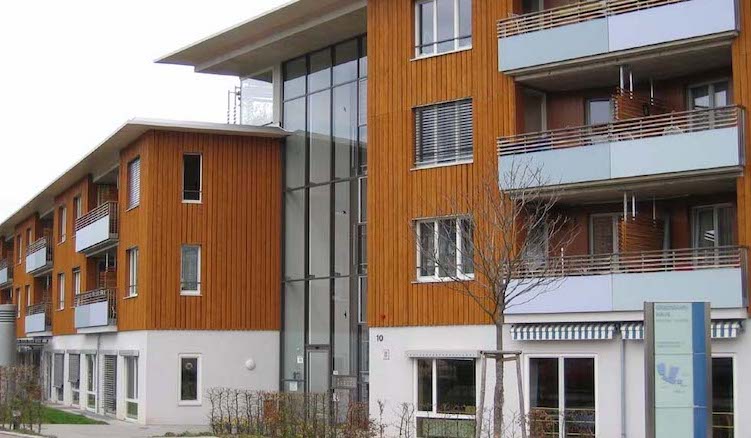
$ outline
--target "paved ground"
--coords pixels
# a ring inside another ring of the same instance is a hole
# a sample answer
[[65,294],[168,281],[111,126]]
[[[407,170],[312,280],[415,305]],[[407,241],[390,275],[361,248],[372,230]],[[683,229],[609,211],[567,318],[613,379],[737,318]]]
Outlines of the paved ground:
[[[105,421],[109,424],[103,425],[42,425],[42,434],[46,436],[55,436],[60,438],[142,438],[164,436],[167,432],[179,433],[188,431],[191,432],[204,432],[208,430],[208,427],[178,425],[174,426],[143,426],[130,422],[118,421],[108,417],[103,417],[86,414],[88,416],[100,420]],[[10,438],[18,436],[0,432],[0,438]],[[70,412],[81,414],[80,410],[71,410]],[[63,410],[69,410],[56,405],[55,408]]]

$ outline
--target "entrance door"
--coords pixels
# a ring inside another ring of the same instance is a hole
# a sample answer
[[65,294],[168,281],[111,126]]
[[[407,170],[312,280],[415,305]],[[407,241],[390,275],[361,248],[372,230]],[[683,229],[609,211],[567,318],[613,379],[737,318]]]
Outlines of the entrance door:
[[104,401],[103,405],[105,414],[116,414],[117,402],[117,356],[111,355],[105,356],[104,369],[104,392],[103,390]]

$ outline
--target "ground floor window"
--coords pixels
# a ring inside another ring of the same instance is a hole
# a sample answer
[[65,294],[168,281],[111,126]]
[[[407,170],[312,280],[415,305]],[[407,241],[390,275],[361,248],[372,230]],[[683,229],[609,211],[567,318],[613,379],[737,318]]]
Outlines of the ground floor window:
[[184,404],[193,405],[200,404],[201,389],[200,374],[200,356],[196,355],[180,355],[179,359],[180,371],[179,400],[180,404]]
[[56,399],[59,403],[64,401],[64,354],[57,353],[53,355],[54,360],[53,365],[53,385],[55,393]]
[[138,419],[138,356],[124,356],[126,387],[126,414],[127,418]]
[[94,411],[96,408],[96,355],[88,354],[86,357],[86,407]]
[[529,383],[528,387],[530,408],[529,412],[531,435],[542,437],[574,437],[595,435],[596,402],[595,397],[595,359],[591,357],[534,357],[529,359]]
[[475,359],[417,359],[415,366],[417,393],[417,436],[423,438],[443,437],[450,438],[470,438],[475,436],[475,414],[477,397]]
[[714,357],[712,361],[713,423],[713,438],[731,438],[735,437],[734,430],[734,366],[732,357]]
[[80,406],[80,354],[69,354],[69,373],[68,380],[70,384],[71,390],[71,402],[73,405]]

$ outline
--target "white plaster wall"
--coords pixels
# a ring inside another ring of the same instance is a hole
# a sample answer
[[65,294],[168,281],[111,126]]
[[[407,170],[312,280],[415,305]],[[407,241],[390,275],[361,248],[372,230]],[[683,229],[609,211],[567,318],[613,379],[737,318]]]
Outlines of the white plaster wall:
[[[244,389],[275,391],[279,390],[279,344],[279,331],[155,331],[149,332],[147,349],[149,356],[144,380],[146,385],[144,409],[146,413],[146,424],[180,424],[193,425],[208,424],[209,403],[205,393],[206,389],[213,387],[228,387]],[[179,372],[179,354],[201,354],[200,378],[203,392],[201,405],[196,406],[182,406],[178,404]],[[255,370],[248,370],[245,365],[247,359],[253,359],[256,364]]]
[[[52,353],[60,353],[68,351],[89,352],[99,351],[97,375],[99,379],[97,399],[97,411],[102,414],[103,355],[134,351],[138,352],[139,384],[139,417],[137,421],[142,424],[191,425],[208,424],[209,403],[203,393],[201,405],[191,406],[178,405],[179,371],[179,354],[201,354],[200,380],[202,393],[211,387],[224,386],[249,389],[274,391],[278,390],[279,374],[279,331],[136,331],[125,332],[56,336],[51,339],[45,350]],[[124,358],[118,355],[118,371],[117,418],[125,420],[125,377]],[[68,360],[67,355],[64,364],[65,392],[63,404],[68,405],[72,404],[72,394],[68,380]],[[85,362],[81,361],[81,400],[85,405]],[[256,367],[251,371],[244,366],[247,359],[255,359]]]

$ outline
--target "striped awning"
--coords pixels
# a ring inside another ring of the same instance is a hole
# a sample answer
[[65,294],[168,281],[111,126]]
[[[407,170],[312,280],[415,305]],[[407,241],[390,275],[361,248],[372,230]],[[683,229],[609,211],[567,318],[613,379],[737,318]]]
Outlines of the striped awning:
[[[742,320],[714,320],[711,324],[711,335],[712,339],[730,339],[735,338],[743,331]],[[643,322],[629,322],[621,324],[621,332],[623,339],[630,340],[644,340],[644,326]]]
[[617,323],[609,323],[582,323],[560,324],[515,324],[511,326],[511,336],[514,341],[526,341],[591,340],[608,340],[613,339],[617,327]]

